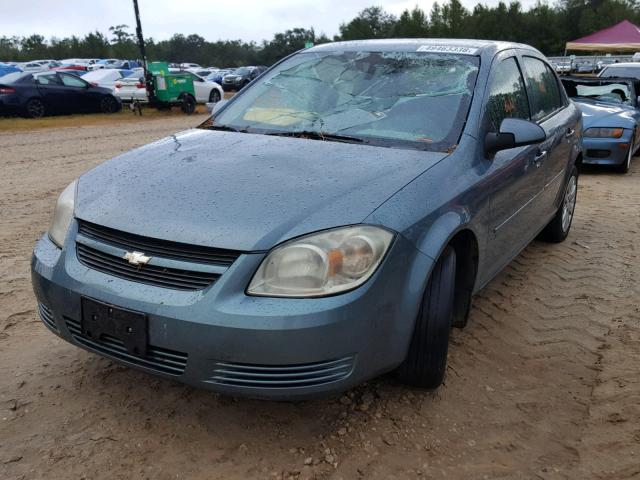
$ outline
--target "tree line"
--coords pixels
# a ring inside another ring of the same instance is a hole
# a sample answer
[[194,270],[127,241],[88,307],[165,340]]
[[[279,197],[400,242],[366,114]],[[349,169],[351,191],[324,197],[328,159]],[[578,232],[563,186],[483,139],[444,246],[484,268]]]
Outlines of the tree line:
[[[366,8],[355,17],[339,26],[339,34],[332,39],[323,34],[316,34],[313,28],[296,28],[275,34],[273,38],[260,43],[237,40],[208,41],[198,34],[185,35],[177,34],[166,40],[145,39],[148,59],[175,62],[192,62],[223,67],[247,65],[270,65],[281,58],[302,48],[309,42],[316,44],[344,40],[423,37],[442,38],[472,38],[514,41],[530,44],[548,55],[562,55],[566,41],[581,37],[626,19],[636,24],[640,23],[640,0],[560,0],[552,5],[540,0],[531,8],[525,11],[520,1],[500,2],[493,8],[480,3],[471,10],[465,8],[459,0],[446,0],[442,3],[435,2],[429,13],[418,7],[396,16],[377,6]],[[0,36],[0,60],[15,61],[27,61],[36,59],[89,58],[113,58],[134,59],[140,57],[139,49],[129,25],[120,24],[109,28],[108,34],[96,31],[81,37],[75,36],[45,39],[42,35],[36,34],[25,37]]]

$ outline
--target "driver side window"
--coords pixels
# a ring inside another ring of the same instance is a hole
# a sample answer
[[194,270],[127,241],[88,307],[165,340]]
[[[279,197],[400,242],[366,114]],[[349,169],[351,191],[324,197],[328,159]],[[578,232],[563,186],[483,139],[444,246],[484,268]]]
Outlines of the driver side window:
[[506,118],[519,118],[528,120],[530,117],[529,107],[524,82],[515,57],[509,57],[499,62],[493,71],[488,93],[485,116],[485,121],[489,129],[495,132],[499,131],[500,123]]

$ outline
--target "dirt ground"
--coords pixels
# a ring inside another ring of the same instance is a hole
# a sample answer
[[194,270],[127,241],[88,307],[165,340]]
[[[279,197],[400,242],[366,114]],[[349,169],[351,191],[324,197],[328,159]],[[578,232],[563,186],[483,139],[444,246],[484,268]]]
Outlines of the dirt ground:
[[629,176],[595,170],[582,175],[574,227],[566,243],[555,245],[534,242],[475,298],[468,328],[454,332],[446,384],[434,394],[405,387],[384,376],[341,396],[301,403],[273,403],[224,397],[131,370],[67,344],[49,332],[38,320],[30,283],[29,264],[33,244],[47,228],[56,196],[68,183],[84,171],[117,154],[197,123],[198,119],[178,116],[167,119],[148,119],[141,123],[0,133],[0,479],[206,479],[293,478],[615,479],[640,478],[640,158]]

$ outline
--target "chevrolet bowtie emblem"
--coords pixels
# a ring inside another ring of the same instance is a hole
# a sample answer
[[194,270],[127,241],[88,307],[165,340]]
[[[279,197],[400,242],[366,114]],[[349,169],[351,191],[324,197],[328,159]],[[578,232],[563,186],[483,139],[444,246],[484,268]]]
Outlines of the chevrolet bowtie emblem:
[[138,266],[144,265],[148,264],[152,257],[146,256],[143,252],[133,252],[126,252],[123,258],[133,265]]

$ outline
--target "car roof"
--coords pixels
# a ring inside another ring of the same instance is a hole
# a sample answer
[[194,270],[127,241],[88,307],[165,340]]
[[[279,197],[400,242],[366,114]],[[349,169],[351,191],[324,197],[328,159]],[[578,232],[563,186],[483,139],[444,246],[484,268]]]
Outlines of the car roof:
[[629,77],[597,77],[575,76],[561,76],[560,79],[562,82],[569,81],[575,83],[585,83],[583,84],[592,83],[631,83],[635,84],[639,81],[637,79]]
[[628,68],[630,67],[635,68],[640,68],[640,63],[636,62],[627,62],[623,63],[614,63],[608,66],[607,68],[623,68],[621,67]]
[[449,48],[449,51],[443,49],[443,53],[455,53],[455,49],[466,49],[466,53],[461,50],[460,53],[479,55],[486,54],[494,54],[500,51],[514,48],[525,49],[542,55],[539,51],[528,45],[513,42],[467,39],[388,39],[336,42],[318,45],[304,51],[311,52],[342,51],[388,52],[399,51],[417,51],[422,47],[423,51],[435,51],[439,48]]

